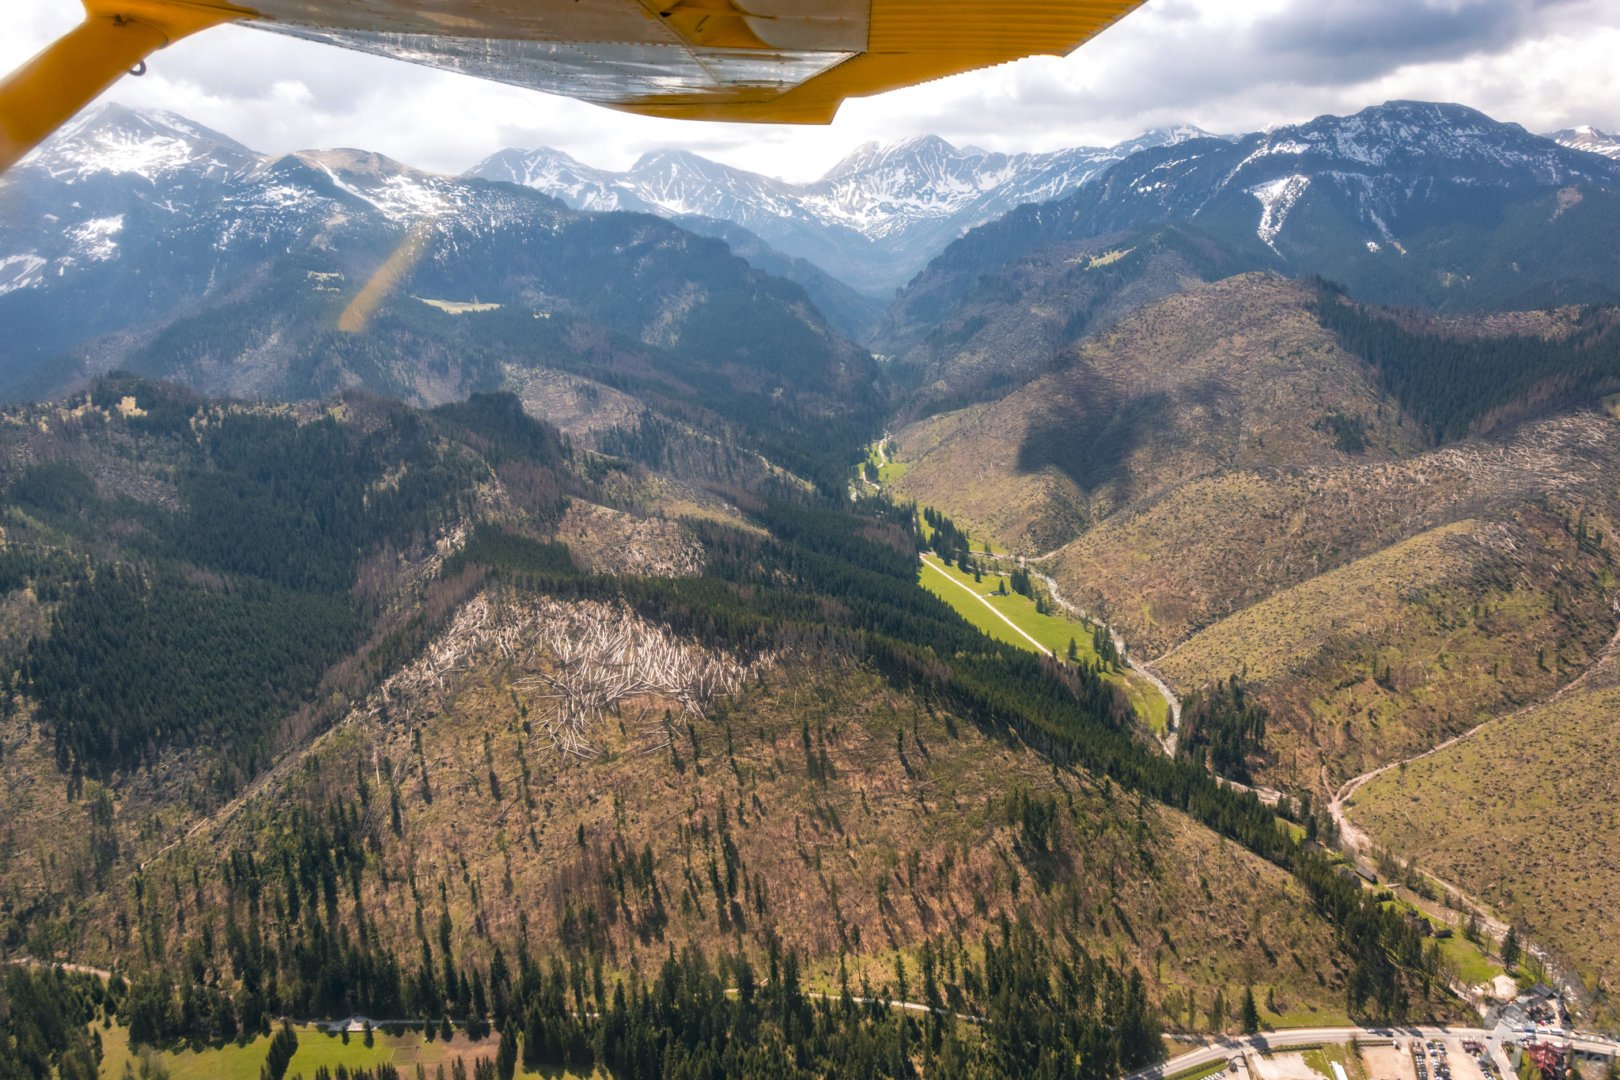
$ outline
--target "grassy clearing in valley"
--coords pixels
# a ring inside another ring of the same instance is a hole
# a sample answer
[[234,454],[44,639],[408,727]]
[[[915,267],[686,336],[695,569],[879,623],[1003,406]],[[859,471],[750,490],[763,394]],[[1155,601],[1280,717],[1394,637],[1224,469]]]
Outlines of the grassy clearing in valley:
[[1457,979],[1468,986],[1487,985],[1505,972],[1498,960],[1483,946],[1467,939],[1461,932],[1461,924],[1419,906],[1425,902],[1398,883],[1391,881],[1389,886],[1397,893],[1396,898],[1385,903],[1396,905],[1408,913],[1424,919],[1436,930],[1446,928],[1452,931],[1451,936],[1437,939],[1443,957]]
[[911,468],[911,463],[895,460],[893,442],[878,442],[869,445],[859,471],[862,478],[866,479],[868,466],[876,470],[878,487],[885,487],[897,481]]
[[[459,1031],[449,1043],[437,1038],[429,1042],[421,1032],[394,1034],[375,1033],[373,1046],[365,1046],[363,1034],[353,1034],[346,1040],[315,1025],[295,1025],[299,1045],[285,1075],[309,1079],[322,1065],[334,1072],[339,1065],[352,1069],[391,1063],[408,1078],[419,1063],[430,1077],[443,1065],[447,1073],[458,1058],[470,1068],[474,1060],[495,1056],[499,1036],[472,1043]],[[172,1080],[259,1080],[271,1039],[262,1035],[244,1044],[228,1043],[224,1046],[147,1052],[163,1065]],[[118,1025],[98,1029],[105,1052],[100,1072],[104,1080],[122,1080],[127,1064],[136,1075],[141,1074],[141,1055],[129,1046],[127,1029]],[[554,1077],[586,1076],[590,1074],[549,1071],[543,1075]],[[538,1073],[520,1072],[520,1076],[542,1076]]]
[[1474,986],[1489,984],[1504,972],[1500,964],[1491,959],[1479,946],[1459,935],[1455,934],[1451,937],[1441,941],[1441,950],[1447,961],[1456,971],[1459,979],[1467,985]]
[[[985,570],[980,581],[932,555],[925,555],[921,584],[954,608],[989,637],[1031,650],[1030,638],[1060,659],[1067,659],[1071,641],[1076,645],[1075,662],[1094,663],[1098,660],[1092,637],[1095,627],[1089,624],[1037,611],[1034,600],[1009,590],[1005,596],[995,592],[1004,575]],[[1124,690],[1133,708],[1155,732],[1163,732],[1168,722],[1168,705],[1155,688],[1128,669],[1105,675]],[[995,615],[995,611],[1017,626],[1017,630]]]

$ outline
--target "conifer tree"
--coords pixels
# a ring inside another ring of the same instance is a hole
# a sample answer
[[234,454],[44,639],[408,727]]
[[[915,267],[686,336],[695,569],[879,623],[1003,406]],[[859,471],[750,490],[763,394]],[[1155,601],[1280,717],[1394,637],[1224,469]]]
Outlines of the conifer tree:
[[1258,1033],[1260,1026],[1260,1018],[1252,987],[1246,987],[1241,1007],[1241,1022],[1243,1030],[1246,1034],[1252,1035]]
[[1505,969],[1510,972],[1516,970],[1522,951],[1519,936],[1516,926],[1510,925],[1503,940],[1501,948],[1501,958]]

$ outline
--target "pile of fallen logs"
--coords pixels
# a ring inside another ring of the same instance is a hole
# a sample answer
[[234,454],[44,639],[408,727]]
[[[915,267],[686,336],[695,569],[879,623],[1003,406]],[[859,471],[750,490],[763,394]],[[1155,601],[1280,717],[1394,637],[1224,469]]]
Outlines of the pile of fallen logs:
[[[738,691],[751,673],[774,662],[769,654],[746,664],[725,651],[707,649],[681,640],[667,629],[643,618],[624,604],[511,596],[496,598],[482,592],[461,607],[452,622],[416,659],[389,677],[358,714],[374,718],[385,716],[392,722],[415,723],[425,710],[443,708],[454,691],[459,676],[483,657],[514,663],[521,672],[512,689],[545,702],[539,722],[557,750],[580,758],[596,755],[592,736],[608,714],[640,699],[643,715],[657,699],[681,714],[701,716],[709,703]],[[668,737],[661,726],[643,731]]]
[[672,700],[681,712],[702,715],[705,704],[738,691],[751,668],[724,652],[710,651],[682,642],[664,628],[639,617],[626,606],[589,602],[567,604],[545,601],[535,625],[528,666],[532,674],[515,684],[552,704],[543,723],[557,749],[578,756],[593,756],[591,734],[609,712],[635,698],[661,697]]

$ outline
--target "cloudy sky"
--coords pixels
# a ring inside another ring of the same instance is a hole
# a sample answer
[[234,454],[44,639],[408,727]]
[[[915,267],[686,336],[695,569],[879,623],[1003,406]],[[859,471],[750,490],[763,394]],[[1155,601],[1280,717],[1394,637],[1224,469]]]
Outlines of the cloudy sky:
[[[177,44],[154,58],[146,78],[123,80],[106,95],[115,101],[178,111],[263,151],[358,145],[431,170],[460,171],[503,146],[557,146],[589,164],[622,169],[647,150],[679,146],[743,167],[793,179],[811,179],[860,143],[934,132],[956,143],[1010,151],[1112,143],[1152,127],[1189,122],[1213,131],[1246,131],[1399,98],[1459,101],[1537,131],[1587,124],[1620,132],[1620,86],[1613,59],[1620,55],[1620,3],[1609,0],[1152,0],[1068,59],[1036,59],[847,104],[830,128],[702,124],[631,117],[571,101],[239,28],[223,28]],[[0,70],[19,63],[77,20],[77,0],[6,0],[8,31],[0,40]]]

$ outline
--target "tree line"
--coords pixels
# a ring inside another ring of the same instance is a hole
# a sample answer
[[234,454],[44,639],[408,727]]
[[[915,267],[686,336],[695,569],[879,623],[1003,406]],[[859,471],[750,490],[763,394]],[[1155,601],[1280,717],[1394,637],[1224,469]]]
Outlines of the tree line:
[[[1568,333],[1554,336],[1519,334],[1470,336],[1449,334],[1396,314],[1354,304],[1335,286],[1318,281],[1317,318],[1348,351],[1369,363],[1388,392],[1422,423],[1435,443],[1457,439],[1529,410],[1570,404],[1620,387],[1620,338],[1613,309],[1588,308],[1578,312]],[[1330,419],[1342,449],[1360,449],[1359,417],[1355,429],[1345,429],[1343,417]]]
[[73,775],[103,777],[153,761],[168,746],[213,745],[221,752],[217,783],[228,791],[266,765],[274,723],[304,702],[329,666],[349,652],[374,614],[352,593],[361,559],[385,546],[408,550],[469,513],[478,477],[496,472],[538,528],[561,517],[569,493],[585,484],[569,469],[573,451],[557,431],[527,416],[511,394],[480,395],[425,415],[391,403],[352,399],[358,423],[326,417],[301,424],[290,416],[208,407],[184,391],[120,375],[98,382],[89,398],[110,408],[125,396],[138,399],[142,413],[103,421],[88,413],[76,433],[89,452],[136,453],[173,463],[178,505],[171,510],[99,490],[74,460],[46,461],[17,475],[4,496],[71,538],[70,546],[16,545],[0,554],[0,588],[30,586],[41,600],[58,601],[47,633],[27,644],[16,688],[32,697],[55,736],[59,764]]

